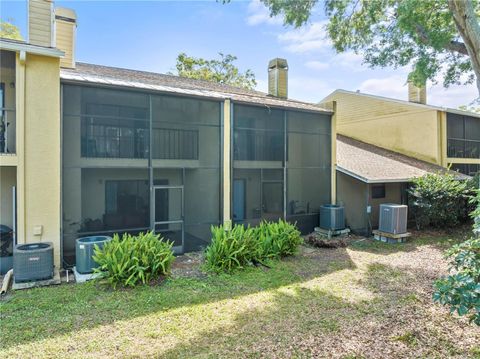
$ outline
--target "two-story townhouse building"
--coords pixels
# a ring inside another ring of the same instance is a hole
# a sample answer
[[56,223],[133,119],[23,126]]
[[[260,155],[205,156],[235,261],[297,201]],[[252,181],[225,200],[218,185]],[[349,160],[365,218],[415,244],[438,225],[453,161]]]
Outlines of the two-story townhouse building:
[[[43,26],[30,26],[28,43],[0,39],[2,59],[10,58],[11,72],[16,74],[14,81],[2,78],[11,100],[8,105],[16,115],[9,126],[8,143],[0,155],[2,219],[15,230],[17,243],[51,241],[55,243],[55,263],[57,267],[73,265],[75,238],[94,234],[109,234],[153,230],[174,242],[175,251],[182,252],[203,248],[210,240],[210,225],[255,224],[264,219],[271,220],[282,218],[296,223],[303,232],[312,231],[317,224],[320,204],[335,202],[335,130],[333,113],[316,105],[287,99],[288,64],[282,59],[271,60],[268,71],[271,81],[270,94],[174,76],[81,63],[75,59],[76,16],[73,11],[55,7],[49,0],[30,0],[29,5],[29,21],[40,19]],[[37,33],[38,28],[49,29],[50,34]]]

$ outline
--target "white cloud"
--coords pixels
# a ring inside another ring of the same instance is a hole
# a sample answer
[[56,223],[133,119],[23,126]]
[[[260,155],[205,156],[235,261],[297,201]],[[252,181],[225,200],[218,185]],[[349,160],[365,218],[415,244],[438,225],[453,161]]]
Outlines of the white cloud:
[[288,80],[289,92],[289,98],[308,102],[317,103],[323,98],[333,91],[334,89],[330,83],[326,81],[319,78],[315,78],[314,76],[305,77],[307,76],[293,76]]
[[330,64],[326,62],[316,61],[309,61],[305,63],[305,65],[306,67],[311,69],[321,71],[329,68],[330,66]]
[[284,44],[286,50],[295,53],[302,53],[314,51],[323,51],[329,49],[331,46],[331,42],[328,38],[325,29],[326,21],[319,21],[321,22],[316,22],[298,29],[294,29],[278,35],[279,42]]
[[[479,96],[475,85],[462,86],[451,86],[446,89],[440,83],[435,85],[427,85],[427,104],[444,107],[457,108],[461,105],[469,104]],[[406,83],[408,71],[399,70],[404,74],[397,74],[382,78],[374,78],[363,81],[358,88],[361,92],[403,100],[408,100],[408,89]]]
[[268,80],[264,78],[262,79],[257,78],[256,81],[257,83],[256,90],[267,93],[266,92],[268,91]]
[[374,78],[363,81],[358,88],[361,92],[380,96],[405,100],[407,99],[407,89],[405,85],[406,81],[406,76],[397,74],[388,77],[380,78]]
[[451,86],[446,89],[440,84],[438,84],[427,89],[427,102],[433,105],[446,107],[453,108],[457,108],[462,105],[468,105],[478,97],[478,91],[475,85],[469,85],[465,86],[459,85]]
[[338,54],[333,57],[331,61],[337,65],[345,68],[351,71],[356,72],[361,72],[366,70],[367,66],[362,64],[363,60],[363,56],[350,51]]
[[270,17],[270,13],[268,8],[262,3],[258,0],[251,0],[248,6],[247,11],[248,15],[246,19],[247,24],[251,26],[259,25],[264,23],[272,25],[278,25],[283,24],[283,20],[280,16]]

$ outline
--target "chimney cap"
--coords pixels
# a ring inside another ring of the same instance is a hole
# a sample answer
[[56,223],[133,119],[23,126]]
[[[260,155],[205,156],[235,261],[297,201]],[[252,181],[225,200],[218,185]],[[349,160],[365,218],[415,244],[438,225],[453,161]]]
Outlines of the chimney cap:
[[280,68],[288,69],[288,64],[286,59],[279,58],[275,58],[275,59],[270,60],[268,66],[269,69]]
[[58,17],[68,19],[75,20],[77,19],[76,12],[72,9],[60,7],[56,7],[55,10],[55,16]]

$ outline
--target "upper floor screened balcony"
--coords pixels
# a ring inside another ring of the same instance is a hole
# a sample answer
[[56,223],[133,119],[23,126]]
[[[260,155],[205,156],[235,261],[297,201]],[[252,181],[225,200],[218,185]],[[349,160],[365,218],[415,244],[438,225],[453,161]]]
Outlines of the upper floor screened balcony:
[[189,167],[219,167],[218,159],[212,152],[210,144],[220,139],[220,102],[165,95],[150,95],[146,93],[104,88],[69,85],[64,84],[63,92],[64,153],[66,163],[71,166],[99,165],[104,166],[143,166],[151,158],[153,165],[165,165]]
[[447,156],[451,158],[480,159],[480,118],[472,116],[448,113],[447,118]]
[[16,83],[15,78],[15,53],[10,51],[1,50],[0,53],[0,155],[16,153],[16,119],[15,115],[16,101],[16,94],[15,87]]

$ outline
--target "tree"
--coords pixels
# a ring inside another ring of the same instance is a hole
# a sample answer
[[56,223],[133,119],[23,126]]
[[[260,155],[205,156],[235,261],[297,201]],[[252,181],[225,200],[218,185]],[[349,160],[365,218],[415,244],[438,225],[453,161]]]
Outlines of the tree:
[[233,64],[237,57],[229,54],[225,55],[223,53],[219,53],[220,59],[207,60],[202,58],[191,57],[184,53],[180,53],[177,57],[176,67],[178,75],[182,77],[205,80],[248,89],[253,89],[256,85],[255,75],[249,68],[243,73]]
[[5,38],[17,40],[23,40],[23,39],[17,26],[9,22],[4,21],[0,21],[0,38]]
[[[475,82],[480,96],[480,0],[371,0],[367,1],[355,0],[325,0],[325,12],[328,18],[327,32],[337,52],[353,51],[357,53],[363,53],[364,61],[372,67],[401,66],[412,65],[412,71],[408,77],[417,85],[424,85],[427,79],[435,82],[438,74],[443,75],[443,83],[446,88],[452,84],[471,83]],[[312,10],[320,0],[260,0],[269,8],[271,16],[283,15],[284,23],[298,27],[304,25],[311,16]]]

